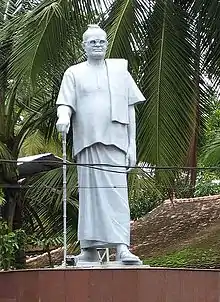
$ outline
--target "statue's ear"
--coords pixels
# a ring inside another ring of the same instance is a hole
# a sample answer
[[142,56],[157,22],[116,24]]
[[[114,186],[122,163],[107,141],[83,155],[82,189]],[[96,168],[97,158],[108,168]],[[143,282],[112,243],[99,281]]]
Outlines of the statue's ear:
[[82,47],[85,51],[85,43],[84,40],[81,44]]

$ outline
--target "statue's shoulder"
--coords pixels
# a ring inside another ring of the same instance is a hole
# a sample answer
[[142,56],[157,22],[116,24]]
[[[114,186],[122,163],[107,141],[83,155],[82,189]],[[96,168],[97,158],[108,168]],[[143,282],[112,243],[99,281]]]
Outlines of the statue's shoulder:
[[125,64],[129,63],[128,62],[126,59],[122,58],[109,58],[105,59],[105,61],[113,64],[116,63],[120,63],[121,62]]
[[71,66],[64,72],[73,74],[78,73],[83,70],[84,70],[85,66],[86,66],[86,62],[82,62]]
[[120,58],[108,58],[110,59],[105,59],[107,66],[116,70],[127,70],[128,66],[128,61],[126,59]]

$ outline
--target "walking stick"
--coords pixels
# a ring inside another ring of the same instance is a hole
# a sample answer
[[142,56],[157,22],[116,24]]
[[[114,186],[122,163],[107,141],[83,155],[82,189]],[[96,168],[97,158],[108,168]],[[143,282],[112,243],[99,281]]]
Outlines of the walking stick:
[[64,132],[62,132],[62,138],[63,164],[63,235],[64,253],[63,266],[66,267],[67,248],[66,229],[67,225],[66,221],[67,217],[66,211],[67,195],[67,191],[66,170],[66,133]]

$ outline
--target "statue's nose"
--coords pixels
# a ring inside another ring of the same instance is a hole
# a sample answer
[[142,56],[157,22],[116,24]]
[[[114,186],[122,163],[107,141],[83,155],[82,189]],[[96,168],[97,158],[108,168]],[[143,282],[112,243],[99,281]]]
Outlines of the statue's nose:
[[94,49],[102,49],[102,46],[101,45],[98,45],[94,46]]
[[101,42],[100,41],[96,41],[96,46],[100,46],[99,47],[101,46]]

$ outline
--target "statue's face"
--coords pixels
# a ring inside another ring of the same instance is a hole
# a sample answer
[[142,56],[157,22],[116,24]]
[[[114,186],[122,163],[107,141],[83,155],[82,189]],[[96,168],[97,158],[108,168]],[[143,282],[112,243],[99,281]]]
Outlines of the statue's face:
[[86,39],[83,43],[83,47],[86,53],[88,58],[93,59],[104,59],[107,47],[107,42],[106,37],[103,32],[98,31],[94,31],[94,33],[91,33]]

